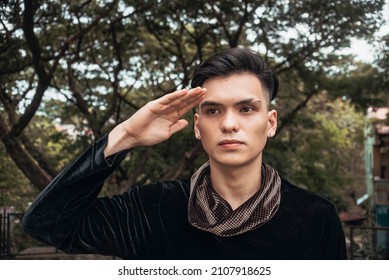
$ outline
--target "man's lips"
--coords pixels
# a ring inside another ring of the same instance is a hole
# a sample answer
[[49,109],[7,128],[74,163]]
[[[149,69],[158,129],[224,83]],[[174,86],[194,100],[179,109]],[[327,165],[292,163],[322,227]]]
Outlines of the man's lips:
[[243,142],[237,139],[226,139],[219,141],[218,145],[219,145],[225,148],[234,148],[239,146],[243,144]]

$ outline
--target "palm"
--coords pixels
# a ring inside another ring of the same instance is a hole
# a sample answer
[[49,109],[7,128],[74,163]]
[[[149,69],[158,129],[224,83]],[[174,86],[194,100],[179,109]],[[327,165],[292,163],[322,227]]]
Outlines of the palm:
[[166,95],[158,99],[148,103],[133,115],[130,119],[126,121],[126,130],[131,135],[142,145],[149,146],[157,144],[166,140],[174,133],[181,130],[187,126],[188,122],[185,120],[181,119],[182,116],[197,105],[198,105],[204,95],[206,90],[201,88],[196,88],[188,91],[184,90],[177,91]]

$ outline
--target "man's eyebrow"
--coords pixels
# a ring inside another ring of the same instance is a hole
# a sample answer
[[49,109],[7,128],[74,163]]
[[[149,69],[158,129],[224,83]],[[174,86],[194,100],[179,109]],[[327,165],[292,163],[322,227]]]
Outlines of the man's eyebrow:
[[[250,98],[246,99],[240,100],[233,105],[242,105],[256,103],[262,103],[262,101],[260,99],[256,98]],[[220,106],[224,106],[224,104],[219,102],[208,100],[209,101],[205,101],[199,105],[201,106],[199,107],[207,106],[211,107],[212,106],[216,106],[214,107]]]
[[219,106],[223,106],[223,104],[218,102],[212,101],[205,101],[203,102],[199,105],[200,109],[201,107],[212,106],[216,107]]
[[[256,103],[262,103],[262,101],[260,99],[256,98],[247,98],[249,99],[244,99],[239,101],[234,104],[235,106],[246,105]],[[199,105],[200,108],[205,107],[220,107],[224,106],[224,104],[219,102],[213,101],[205,101]]]
[[237,105],[245,105],[255,103],[261,103],[263,102],[259,99],[255,98],[251,98],[249,99],[245,99],[240,101],[234,104]]

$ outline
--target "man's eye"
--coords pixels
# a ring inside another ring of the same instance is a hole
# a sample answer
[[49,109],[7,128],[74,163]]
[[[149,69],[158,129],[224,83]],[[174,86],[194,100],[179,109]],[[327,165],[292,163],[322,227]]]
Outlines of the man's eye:
[[246,113],[253,111],[254,111],[254,108],[250,107],[244,107],[240,109],[241,112]]
[[217,114],[220,112],[218,109],[217,109],[211,108],[207,110],[207,114],[212,114],[210,115]]

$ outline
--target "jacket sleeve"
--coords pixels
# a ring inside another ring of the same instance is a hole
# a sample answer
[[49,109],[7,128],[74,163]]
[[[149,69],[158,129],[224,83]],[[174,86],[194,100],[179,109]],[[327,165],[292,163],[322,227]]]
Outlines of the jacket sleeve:
[[105,180],[116,168],[129,151],[124,151],[107,158],[104,157],[104,150],[109,137],[106,135],[97,141],[63,170],[42,192],[35,200],[25,214],[22,223],[24,231],[36,239],[40,241],[53,246],[67,253],[93,253],[123,257],[138,258],[147,246],[149,231],[148,221],[140,199],[139,188],[131,188],[128,193],[110,198],[97,198],[100,192]]

